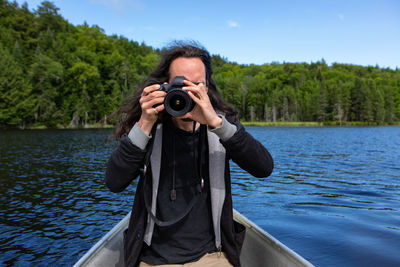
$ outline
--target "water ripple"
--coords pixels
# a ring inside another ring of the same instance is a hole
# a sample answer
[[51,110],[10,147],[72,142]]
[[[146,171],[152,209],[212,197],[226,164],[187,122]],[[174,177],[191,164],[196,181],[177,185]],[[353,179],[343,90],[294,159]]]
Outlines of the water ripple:
[[[400,127],[367,127],[363,128],[341,127],[292,128],[284,127],[248,127],[249,131],[269,149],[275,160],[275,170],[269,178],[253,178],[232,162],[231,170],[234,207],[317,266],[400,266],[400,234],[400,178],[399,174],[400,150]],[[110,140],[111,130],[47,130],[43,131],[0,131],[0,181],[3,185],[0,189],[0,265],[29,266],[57,265],[70,266],[125,215],[130,210],[134,196],[136,181],[123,192],[118,194],[111,193],[104,185],[103,178],[106,161],[117,143]]]
[[[234,176],[232,183],[235,192],[234,199],[235,207],[275,236],[315,264],[321,266],[395,266],[400,264],[400,255],[387,253],[386,249],[400,251],[400,215],[400,176],[398,171],[400,159],[400,127],[367,127],[363,128],[341,127],[293,128],[277,127],[265,128],[249,127],[249,131],[269,149],[275,160],[275,170],[271,177],[261,181],[255,178],[251,178],[257,185],[242,182],[245,172]],[[351,247],[359,240],[364,251],[355,250]],[[358,229],[362,226],[364,231],[348,231],[345,229]],[[249,189],[258,192],[246,195]],[[347,249],[354,253],[344,253],[343,248]],[[321,236],[330,236],[322,241]],[[396,146],[393,140],[398,140]]]

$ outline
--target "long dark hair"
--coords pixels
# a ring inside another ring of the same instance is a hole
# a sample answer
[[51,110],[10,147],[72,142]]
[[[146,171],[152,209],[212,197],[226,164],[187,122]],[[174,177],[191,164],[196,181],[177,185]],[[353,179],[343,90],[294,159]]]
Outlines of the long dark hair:
[[127,103],[118,109],[117,113],[120,119],[114,133],[115,138],[120,138],[124,133],[128,133],[135,123],[140,119],[142,110],[139,102],[143,89],[148,86],[155,84],[161,84],[169,81],[169,68],[172,61],[180,57],[191,58],[200,58],[205,66],[206,78],[206,84],[208,87],[208,94],[212,105],[216,110],[225,114],[225,116],[234,116],[237,120],[237,110],[228,105],[222,98],[217,89],[215,83],[212,78],[212,72],[211,59],[210,55],[206,49],[196,42],[193,41],[189,43],[187,42],[175,41],[165,51],[158,66],[133,94],[132,98],[127,101]]

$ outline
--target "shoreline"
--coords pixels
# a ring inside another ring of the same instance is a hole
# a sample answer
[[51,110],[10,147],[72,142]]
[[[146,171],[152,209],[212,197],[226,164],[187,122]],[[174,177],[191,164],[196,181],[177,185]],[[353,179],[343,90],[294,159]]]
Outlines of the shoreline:
[[105,124],[88,124],[86,125],[81,125],[70,127],[62,125],[58,125],[50,127],[43,125],[31,125],[24,127],[17,127],[3,126],[0,130],[47,130],[51,129],[60,130],[75,130],[80,129],[78,130],[85,129],[111,129],[115,128],[115,125],[109,124],[103,125]]
[[336,126],[342,127],[352,126],[357,127],[357,126],[361,127],[370,126],[400,126],[400,122],[386,123],[368,122],[356,121],[342,122],[336,121],[318,122],[312,121],[314,122],[291,122],[287,121],[267,122],[251,122],[241,121],[241,123],[245,126],[258,126],[269,127],[278,126],[301,127],[313,127]]
[[[375,122],[363,122],[359,121],[347,122],[332,121],[324,122],[297,122],[281,121],[273,122],[251,121],[240,121],[245,126],[271,127],[277,127],[281,126],[288,127],[324,127],[329,126],[350,127],[348,126],[357,127],[367,127],[390,126],[400,126],[400,121],[396,122],[379,124]],[[3,126],[0,130],[41,130],[56,129],[62,130],[101,129],[111,129],[115,128],[115,125],[109,124],[106,125],[102,124],[88,124],[86,125],[81,125],[77,126],[69,127],[62,125],[58,125],[50,127],[43,125],[33,125],[27,126],[23,128],[19,127],[5,127]]]

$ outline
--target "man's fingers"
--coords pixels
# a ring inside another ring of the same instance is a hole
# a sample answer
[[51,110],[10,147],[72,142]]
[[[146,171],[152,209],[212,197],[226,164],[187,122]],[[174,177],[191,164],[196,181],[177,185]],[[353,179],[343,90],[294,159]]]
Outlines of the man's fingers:
[[147,112],[151,114],[152,113],[156,114],[154,115],[159,115],[157,114],[164,110],[164,105],[162,104],[160,105],[158,105],[158,106],[147,109]]
[[155,84],[144,88],[142,94],[142,96],[144,96],[148,95],[152,92],[157,90],[161,87],[160,86],[159,84]]
[[192,82],[187,80],[185,80],[183,81],[185,85],[192,86],[196,85]]
[[[149,101],[144,102],[141,106],[142,110],[146,109],[150,109],[155,105],[163,103],[164,99],[164,97],[157,97],[159,98],[154,98]],[[156,109],[159,111],[161,110]]]
[[165,106],[164,108],[164,104],[162,104],[158,106],[157,105],[156,109],[158,113],[164,110]]
[[191,91],[188,91],[188,93],[189,95],[196,104],[200,104],[200,99],[194,95]]
[[183,87],[183,91],[184,90],[188,92],[191,92],[192,94],[200,99],[204,99],[205,98],[207,94],[204,88],[205,87],[201,87],[195,86],[197,87]]
[[142,95],[142,96],[139,101],[140,104],[142,104],[151,100],[155,98],[161,97],[165,97],[166,93],[163,91],[154,91],[149,94],[147,95]]
[[163,91],[158,91],[156,90],[145,96],[144,97],[144,98],[149,99],[160,97],[165,97],[166,93]]

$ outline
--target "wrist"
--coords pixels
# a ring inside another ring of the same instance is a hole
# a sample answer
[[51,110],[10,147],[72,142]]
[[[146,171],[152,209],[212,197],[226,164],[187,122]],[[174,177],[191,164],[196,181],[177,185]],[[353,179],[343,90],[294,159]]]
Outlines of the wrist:
[[220,139],[224,141],[228,140],[235,134],[237,130],[237,126],[227,121],[225,117],[223,116],[221,116],[222,122],[221,126],[217,128],[211,129],[211,126],[210,129],[211,132],[216,134]]
[[145,149],[149,141],[152,137],[151,135],[149,136],[141,129],[138,123],[135,123],[128,135],[128,136],[132,143],[142,150],[146,150]]
[[149,136],[151,131],[154,124],[154,122],[150,122],[146,120],[141,119],[138,121],[138,125],[142,130],[145,134]]
[[212,121],[212,122],[207,125],[211,127],[213,128],[217,128],[222,126],[222,118],[220,116],[216,115],[216,116]]

